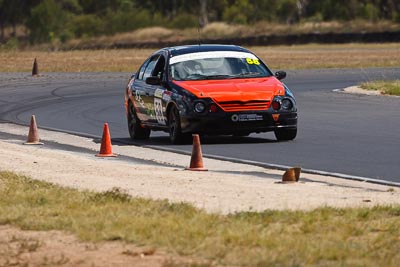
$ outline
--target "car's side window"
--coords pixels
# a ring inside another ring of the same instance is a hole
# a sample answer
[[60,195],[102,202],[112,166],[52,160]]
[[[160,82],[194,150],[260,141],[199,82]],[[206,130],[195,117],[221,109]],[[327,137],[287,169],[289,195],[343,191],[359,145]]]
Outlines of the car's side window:
[[144,71],[142,79],[144,80],[148,77],[152,76],[153,71],[157,61],[159,57],[159,55],[155,55],[157,56],[152,57],[147,65],[146,69]]
[[161,55],[153,71],[152,76],[156,76],[160,78],[161,79],[163,78],[165,67],[165,57]]
[[148,64],[150,59],[147,59],[140,68],[136,76],[136,79],[142,80],[143,79],[143,75],[146,68]]

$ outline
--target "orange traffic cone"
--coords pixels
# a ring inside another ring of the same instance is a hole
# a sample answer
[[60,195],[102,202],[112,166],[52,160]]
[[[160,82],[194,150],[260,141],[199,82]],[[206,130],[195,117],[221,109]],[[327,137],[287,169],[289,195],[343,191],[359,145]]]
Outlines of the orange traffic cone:
[[37,125],[36,122],[35,115],[32,115],[31,118],[30,125],[27,142],[26,142],[23,144],[30,145],[43,145],[43,143],[39,142],[39,138]]
[[190,167],[186,168],[186,170],[197,171],[207,171],[203,164],[201,147],[200,142],[200,138],[198,134],[194,134],[193,137],[193,145],[191,158]]
[[104,123],[103,133],[100,151],[100,153],[95,156],[100,157],[116,157],[116,155],[112,153],[112,148],[110,135],[108,125],[108,123]]
[[35,57],[32,71],[32,76],[39,76],[39,73],[37,60]]
[[282,178],[282,182],[285,183],[293,183],[298,182],[300,177],[301,169],[300,167],[292,167],[294,168],[290,168],[283,174]]

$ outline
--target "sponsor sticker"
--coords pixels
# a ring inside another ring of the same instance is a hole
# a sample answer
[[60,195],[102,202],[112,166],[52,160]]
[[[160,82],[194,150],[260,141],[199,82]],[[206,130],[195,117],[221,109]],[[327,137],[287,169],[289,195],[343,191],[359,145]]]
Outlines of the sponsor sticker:
[[239,120],[239,116],[236,114],[235,114],[231,116],[231,120],[234,122],[237,122]]
[[163,100],[167,102],[171,100],[171,98],[172,92],[168,91],[164,91],[164,93],[162,97]]
[[141,92],[138,90],[136,90],[135,93],[135,99],[137,103],[139,103],[142,108],[145,108],[145,104],[142,98],[141,97]]
[[241,121],[258,121],[263,120],[263,116],[262,115],[254,114],[234,114],[231,116],[231,120],[234,122]]
[[154,92],[154,96],[158,98],[162,98],[164,91],[165,90],[160,89],[156,89],[155,94]]

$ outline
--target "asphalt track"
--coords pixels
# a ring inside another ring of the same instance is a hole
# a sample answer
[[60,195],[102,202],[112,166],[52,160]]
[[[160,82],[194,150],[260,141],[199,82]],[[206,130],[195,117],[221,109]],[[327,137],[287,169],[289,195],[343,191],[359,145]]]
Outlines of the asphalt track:
[[[276,142],[273,133],[253,134],[248,137],[205,137],[202,141],[203,155],[231,158],[265,164],[291,166],[300,166],[305,169],[337,173],[400,183],[400,97],[352,95],[332,91],[357,84],[362,81],[378,79],[392,79],[400,77],[400,68],[384,69],[354,69],[298,70],[288,71],[288,77],[284,80],[294,93],[297,99],[299,110],[299,136],[292,142]],[[29,73],[0,73],[0,121],[5,121],[28,125],[31,114],[35,114],[39,127],[55,129],[90,136],[101,137],[104,122],[108,122],[113,142],[128,145],[146,145],[161,149],[170,149],[188,152],[192,149],[191,145],[175,146],[169,144],[167,134],[160,132],[153,132],[150,139],[146,141],[134,142],[129,139],[123,102],[123,91],[130,73],[47,73],[40,77],[31,77]]]

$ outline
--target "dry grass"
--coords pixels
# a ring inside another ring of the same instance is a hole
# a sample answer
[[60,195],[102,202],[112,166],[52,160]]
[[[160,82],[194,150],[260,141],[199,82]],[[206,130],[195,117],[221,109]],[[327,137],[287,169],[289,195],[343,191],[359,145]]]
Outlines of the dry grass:
[[[275,70],[280,69],[300,69],[323,68],[357,68],[380,67],[400,67],[400,45],[396,43],[391,44],[354,44],[332,45],[320,45],[314,44],[308,45],[261,47],[248,47],[267,63],[270,68]],[[40,72],[131,72],[137,71],[141,63],[156,49],[122,49],[120,50],[84,50],[62,51],[26,51],[12,50],[10,51],[0,50],[0,72],[31,72],[34,58],[37,58]]]
[[154,50],[148,49],[133,49],[129,50],[87,50],[54,52],[32,51],[22,51],[0,52],[0,62],[5,62],[0,67],[0,71],[5,72],[24,72],[32,70],[34,58],[37,58],[40,73],[47,72],[131,72],[136,71],[139,66]]
[[[68,43],[63,46],[68,49],[72,49],[82,47],[89,47],[98,44],[102,45],[104,47],[111,47],[115,44],[133,43],[150,42],[158,42],[162,40],[168,40],[172,38],[179,39],[174,30],[168,29],[161,27],[150,27],[136,30],[132,32],[118,33],[112,36],[104,36],[82,39],[77,39],[69,41]],[[57,47],[62,45],[58,43],[51,45]]]
[[360,85],[361,88],[368,90],[375,90],[379,91],[383,94],[394,95],[400,95],[400,80],[386,81],[379,80],[377,81],[367,82]]
[[[287,24],[272,23],[264,21],[260,21],[254,25],[242,25],[228,24],[224,22],[214,22],[209,24],[201,30],[200,34],[202,39],[213,39],[237,37],[245,37],[261,35],[276,35],[297,34],[318,32],[321,33],[333,32],[338,33],[361,32],[400,31],[400,24],[387,21],[372,22],[361,20],[346,22],[333,21],[327,22],[305,22],[291,25]],[[141,29],[126,33],[118,33],[112,36],[95,37],[87,39],[73,40],[66,44],[64,47],[71,48],[96,44],[109,45],[122,42],[129,43],[154,42],[161,41],[167,41],[172,42],[186,40],[197,40],[199,37],[199,30],[196,28],[188,28],[183,30],[177,29],[169,29],[161,27],[150,27]]]
[[380,67],[400,67],[400,44],[394,43],[392,44],[354,44],[332,45],[322,45],[316,44],[292,46],[264,47],[254,47],[250,49],[257,54],[261,58],[273,69],[301,69],[324,68],[357,68]]
[[231,25],[221,22],[214,22],[216,23],[211,23],[207,25],[202,29],[201,34],[202,38],[206,38],[210,39],[228,37],[232,37],[239,36],[243,35],[248,27],[243,26],[239,25]]
[[305,22],[297,24],[290,25],[273,23],[261,22],[257,23],[253,28],[252,26],[251,34],[294,34],[303,33],[318,32],[322,33],[331,32],[343,33],[354,32],[370,32],[393,31],[400,30],[400,24],[395,23],[388,21],[383,21],[375,22],[360,20],[353,20],[355,21],[343,22],[336,21],[324,22]]

